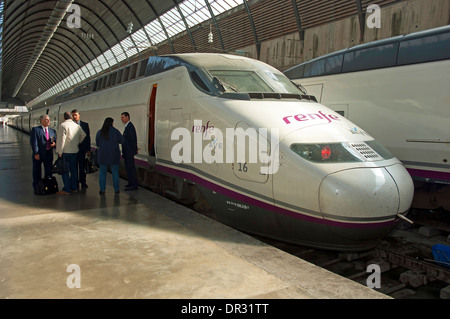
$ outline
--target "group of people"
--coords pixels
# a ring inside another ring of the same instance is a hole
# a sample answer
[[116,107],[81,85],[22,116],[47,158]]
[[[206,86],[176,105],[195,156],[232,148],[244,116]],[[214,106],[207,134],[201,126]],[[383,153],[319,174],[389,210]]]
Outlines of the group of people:
[[[56,194],[65,195],[79,191],[79,186],[87,189],[86,178],[85,158],[91,154],[91,142],[89,124],[80,120],[80,113],[77,109],[72,112],[64,112],[64,119],[57,132],[49,127],[50,119],[48,115],[41,115],[40,120],[41,125],[31,128],[30,141],[33,153],[33,169],[32,167],[34,193],[38,194],[38,185],[42,177],[42,163],[45,177],[52,177],[53,151],[56,147],[56,152],[63,162],[67,163],[68,169],[62,173],[64,187]],[[120,144],[122,144],[122,152],[129,183],[125,186],[125,190],[138,190],[138,185],[134,157],[138,152],[136,131],[128,112],[122,112],[121,121],[126,125],[123,134],[113,127],[114,120],[109,117],[105,119],[102,127],[97,133],[95,139],[97,147],[97,163],[99,167],[99,194],[105,194],[106,186],[106,174],[109,166],[112,171],[114,191],[120,193],[119,184]]]

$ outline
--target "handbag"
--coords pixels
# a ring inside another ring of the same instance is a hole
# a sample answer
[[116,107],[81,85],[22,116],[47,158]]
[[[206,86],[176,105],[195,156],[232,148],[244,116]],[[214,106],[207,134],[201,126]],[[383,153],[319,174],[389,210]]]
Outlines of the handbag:
[[67,159],[62,157],[58,157],[54,164],[52,168],[52,174],[64,175],[62,174],[67,173],[71,170],[70,169],[69,163]]
[[96,158],[96,153],[93,151],[90,156],[86,156],[85,161],[85,172],[86,174],[90,174],[94,173],[98,171],[98,167],[99,166],[95,165],[95,161],[94,158]]

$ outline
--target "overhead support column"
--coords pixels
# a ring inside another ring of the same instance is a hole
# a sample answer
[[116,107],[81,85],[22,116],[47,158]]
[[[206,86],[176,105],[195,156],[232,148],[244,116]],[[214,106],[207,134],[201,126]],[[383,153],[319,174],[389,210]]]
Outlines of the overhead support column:
[[153,6],[150,2],[151,1],[147,0],[146,1],[148,5],[151,9],[157,18],[158,21],[161,26],[161,27],[165,34],[167,40],[171,48],[172,52],[172,53],[176,53],[172,42],[165,27],[160,18],[160,14],[156,12],[155,8]]
[[191,32],[189,25],[188,25],[183,13],[182,12],[178,4],[178,2],[177,0],[173,0],[181,17],[188,33],[193,47],[193,51],[196,52],[198,52],[197,51],[194,39]]
[[292,0],[292,4],[295,17],[296,17],[296,21],[299,34],[299,37],[300,41],[304,41],[304,30],[302,27],[301,19],[296,1],[297,0]]
[[257,58],[258,60],[260,59],[261,43],[259,42],[257,34],[256,29],[251,12],[247,0],[243,0],[244,5],[248,15],[252,29],[253,34],[255,42],[257,54]]
[[361,0],[355,0],[358,12],[359,23],[360,27],[360,43],[363,43],[365,28],[365,13],[362,8],[362,4]]
[[57,1],[54,8],[52,13],[48,20],[47,24],[35,49],[29,60],[25,69],[13,93],[12,97],[16,97],[29,75],[56,31],[64,17],[73,0],[68,0],[64,1]]
[[[140,26],[143,30],[151,47],[153,47],[154,54],[157,55],[157,52],[145,27],[143,23],[139,17],[129,5],[127,2],[123,2],[123,3],[133,15],[137,20]],[[134,44],[139,52],[140,57],[141,55],[141,54],[138,48],[139,48],[139,45],[135,44],[135,42],[131,35],[130,36]]]

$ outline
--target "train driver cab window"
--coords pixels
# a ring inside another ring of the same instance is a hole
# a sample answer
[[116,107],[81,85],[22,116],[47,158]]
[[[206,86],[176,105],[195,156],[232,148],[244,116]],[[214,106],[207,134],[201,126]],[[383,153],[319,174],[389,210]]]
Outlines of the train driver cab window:
[[212,76],[214,76],[226,92],[250,93],[254,92],[261,93],[269,93],[274,91],[253,71],[237,70],[209,70]]
[[265,70],[262,75],[264,80],[273,88],[275,92],[279,93],[283,93],[300,94],[299,88],[290,80],[283,74],[281,73],[276,73],[269,70]]

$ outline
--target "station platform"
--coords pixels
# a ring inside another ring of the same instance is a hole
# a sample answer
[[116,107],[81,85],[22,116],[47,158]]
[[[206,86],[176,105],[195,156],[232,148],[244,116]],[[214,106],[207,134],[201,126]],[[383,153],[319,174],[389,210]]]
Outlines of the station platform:
[[[126,180],[121,180],[121,194],[114,194],[111,174],[107,176],[108,185],[104,197],[98,194],[98,173],[87,175],[89,188],[69,195],[38,196],[33,194],[31,169],[32,165],[29,136],[10,127],[0,127],[0,298],[5,299],[351,299],[384,299],[390,298],[369,288],[337,275],[263,243],[252,237],[219,223],[143,188],[136,191],[123,191]],[[63,180],[56,175],[61,190]]]

